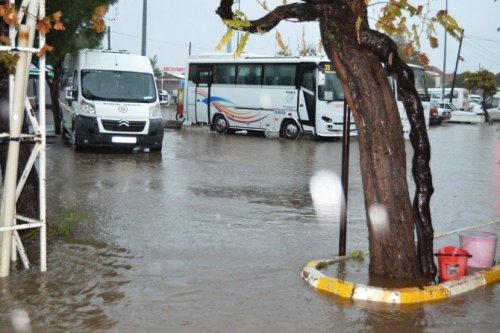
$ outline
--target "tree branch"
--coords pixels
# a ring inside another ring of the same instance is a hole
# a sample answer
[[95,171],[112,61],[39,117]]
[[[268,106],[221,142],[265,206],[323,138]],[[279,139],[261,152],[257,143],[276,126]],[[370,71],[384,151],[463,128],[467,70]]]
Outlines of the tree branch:
[[[249,21],[250,25],[245,27],[241,27],[239,30],[255,33],[268,32],[277,26],[281,21],[285,20],[294,19],[300,22],[315,21],[317,20],[317,14],[312,11],[313,7],[306,3],[293,3],[291,4],[279,6],[264,16],[258,19]],[[234,0],[221,0],[220,5],[216,11],[216,13],[224,20],[232,20],[234,17],[234,13],[232,7]]]

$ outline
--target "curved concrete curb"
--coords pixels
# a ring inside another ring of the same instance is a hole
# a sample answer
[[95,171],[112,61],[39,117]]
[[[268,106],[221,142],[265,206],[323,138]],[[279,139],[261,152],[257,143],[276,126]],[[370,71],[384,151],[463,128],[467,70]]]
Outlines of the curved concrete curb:
[[311,261],[303,268],[302,273],[303,279],[316,289],[343,297],[358,300],[399,304],[406,304],[439,300],[449,298],[472,290],[484,285],[500,280],[500,266],[496,266],[467,276],[461,279],[448,281],[440,284],[421,287],[415,287],[395,289],[368,286],[361,284],[357,284],[327,276],[320,272],[320,269],[346,258],[342,258],[334,260],[315,260]]

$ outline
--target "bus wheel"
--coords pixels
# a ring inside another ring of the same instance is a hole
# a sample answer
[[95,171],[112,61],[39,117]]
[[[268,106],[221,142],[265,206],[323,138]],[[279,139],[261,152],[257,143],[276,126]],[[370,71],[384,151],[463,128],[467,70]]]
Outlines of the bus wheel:
[[282,136],[286,139],[295,139],[299,136],[300,130],[297,124],[293,121],[289,121],[285,123],[282,130]]
[[228,122],[224,116],[220,115],[217,115],[214,121],[215,127],[214,125],[216,132],[223,135],[226,134],[228,132],[228,128],[229,126]]

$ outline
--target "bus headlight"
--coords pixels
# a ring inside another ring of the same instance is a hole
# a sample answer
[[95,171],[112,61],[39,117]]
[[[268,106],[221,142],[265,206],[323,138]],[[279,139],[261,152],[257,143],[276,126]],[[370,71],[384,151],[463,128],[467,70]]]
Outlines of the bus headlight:
[[327,123],[331,123],[334,121],[330,118],[325,116],[322,116],[321,119]]
[[94,105],[93,103],[82,99],[81,106],[81,112],[90,115],[94,115],[96,114],[96,110]]
[[152,118],[161,118],[162,114],[161,113],[161,109],[159,104],[157,103],[153,104],[155,105],[150,106],[149,113],[149,117]]

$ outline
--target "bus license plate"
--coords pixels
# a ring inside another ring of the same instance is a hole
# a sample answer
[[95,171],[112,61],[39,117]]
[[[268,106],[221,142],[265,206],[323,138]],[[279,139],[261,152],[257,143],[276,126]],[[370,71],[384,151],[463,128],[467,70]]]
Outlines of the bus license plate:
[[130,143],[135,144],[137,140],[136,137],[129,137],[117,136],[113,136],[112,138],[112,142],[115,143]]

